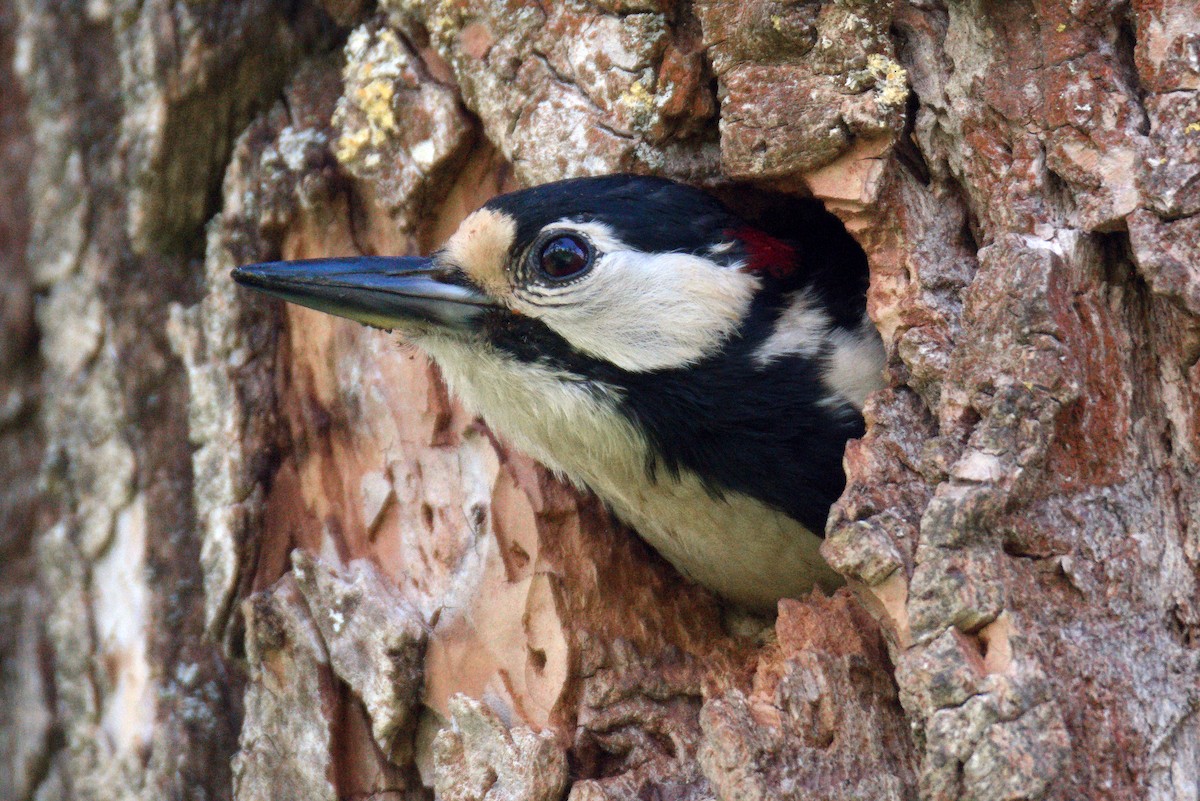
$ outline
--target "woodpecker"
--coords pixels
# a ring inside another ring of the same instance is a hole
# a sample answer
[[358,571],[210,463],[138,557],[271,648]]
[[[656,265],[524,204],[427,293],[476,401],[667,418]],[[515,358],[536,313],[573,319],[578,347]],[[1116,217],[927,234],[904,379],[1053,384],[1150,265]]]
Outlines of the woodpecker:
[[561,475],[592,491],[682,573],[744,608],[765,611],[816,586],[832,592],[841,582],[818,553],[830,507],[844,488],[843,453],[847,440],[863,435],[862,405],[868,393],[881,386],[883,346],[866,313],[866,257],[831,218],[797,225],[787,239],[750,225],[705,191],[665,179],[616,175],[560,181],[496,197],[466,218],[442,249],[426,257],[354,257],[254,264],[233,270],[236,282],[295,303],[395,332],[436,361],[452,393],[503,437]]

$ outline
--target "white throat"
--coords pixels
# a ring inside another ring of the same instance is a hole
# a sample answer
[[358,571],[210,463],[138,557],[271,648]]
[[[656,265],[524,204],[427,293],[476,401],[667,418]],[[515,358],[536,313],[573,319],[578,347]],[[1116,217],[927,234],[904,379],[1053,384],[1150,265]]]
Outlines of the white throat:
[[494,431],[553,470],[594,492],[683,574],[737,603],[759,610],[772,610],[778,598],[805,595],[816,584],[830,592],[842,582],[817,553],[821,539],[786,515],[736,491],[715,499],[696,475],[685,470],[676,478],[661,470],[654,481],[646,473],[648,445],[636,428],[621,414],[615,390],[580,380],[544,366],[516,361],[503,354],[441,337],[428,337],[416,342],[437,361],[452,391],[474,412],[480,414]]

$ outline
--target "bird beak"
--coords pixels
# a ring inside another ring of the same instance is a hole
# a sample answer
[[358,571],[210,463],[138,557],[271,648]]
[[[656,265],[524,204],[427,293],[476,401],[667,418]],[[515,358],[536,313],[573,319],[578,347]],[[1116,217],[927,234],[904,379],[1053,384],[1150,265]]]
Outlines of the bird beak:
[[349,257],[252,264],[234,269],[231,277],[240,284],[294,303],[379,328],[391,329],[415,322],[433,323],[440,327],[462,331],[474,331],[486,312],[499,307],[494,301],[471,286],[451,281],[450,273],[430,259],[417,257]]

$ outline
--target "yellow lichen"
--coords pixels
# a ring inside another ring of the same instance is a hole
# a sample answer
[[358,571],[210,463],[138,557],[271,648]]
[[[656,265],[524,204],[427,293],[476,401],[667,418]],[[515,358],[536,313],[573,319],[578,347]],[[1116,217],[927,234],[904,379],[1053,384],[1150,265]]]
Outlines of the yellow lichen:
[[[354,89],[351,96],[354,105],[362,112],[365,124],[353,130],[344,131],[336,142],[335,155],[339,162],[346,163],[356,158],[365,145],[380,146],[386,139],[388,134],[396,129],[397,125],[392,103],[395,91],[393,84],[385,80],[376,79]],[[334,125],[341,125],[347,118],[344,108],[339,108],[334,114]]]
[[1196,121],[1189,124],[1185,127],[1185,132],[1190,134],[1193,133],[1200,133],[1200,121]]
[[449,3],[441,3],[436,11],[429,19],[429,28],[434,40],[448,42],[462,27],[462,21]]
[[641,79],[634,82],[617,98],[617,104],[629,110],[631,124],[635,130],[642,130],[647,126],[653,125],[656,109],[665,99],[646,87],[645,82],[654,80],[652,75],[646,75]]
[[364,127],[351,132],[345,132],[339,137],[336,143],[335,156],[339,162],[344,163],[352,161],[371,137],[370,129]]
[[399,128],[394,107],[398,83],[403,89],[410,69],[410,58],[403,43],[394,31],[385,28],[373,34],[361,27],[350,34],[346,47],[347,62],[343,72],[345,91],[339,100],[331,121],[334,128],[340,131],[335,147],[335,156],[343,163],[363,159],[365,147],[380,147]]
[[403,50],[399,39],[393,30],[385,28],[378,32],[377,36],[380,42],[387,46],[393,52],[399,53]]
[[653,107],[655,100],[655,96],[645,87],[641,81],[635,81],[619,98],[618,102],[634,108],[636,110],[647,110]]
[[373,80],[355,90],[355,101],[366,117],[369,126],[383,133],[395,130],[396,126],[396,119],[391,105],[395,91],[393,84],[383,80]]
[[870,54],[867,59],[867,67],[874,74],[879,95],[879,100],[882,104],[895,106],[904,104],[908,97],[907,72],[902,66],[892,59],[882,54]]

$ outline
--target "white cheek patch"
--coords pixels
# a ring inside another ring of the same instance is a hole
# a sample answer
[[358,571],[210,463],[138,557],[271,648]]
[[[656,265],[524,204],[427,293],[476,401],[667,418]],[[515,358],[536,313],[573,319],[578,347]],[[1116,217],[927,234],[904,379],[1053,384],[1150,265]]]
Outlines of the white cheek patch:
[[759,286],[759,278],[686,253],[649,254],[630,249],[600,223],[563,223],[555,226],[564,230],[576,230],[588,236],[600,255],[591,272],[581,280],[553,290],[552,297],[518,291],[511,305],[517,310],[539,319],[579,350],[633,372],[683,367],[711,355],[740,325]]

